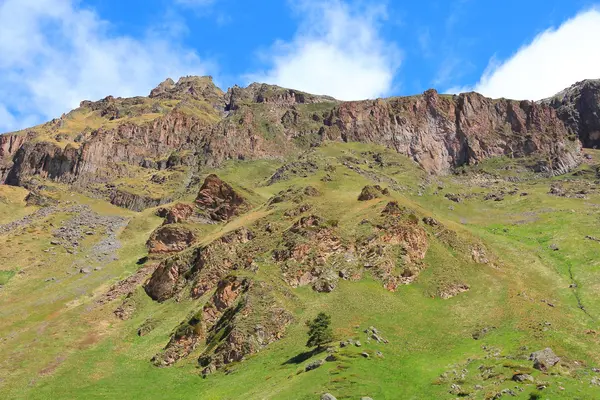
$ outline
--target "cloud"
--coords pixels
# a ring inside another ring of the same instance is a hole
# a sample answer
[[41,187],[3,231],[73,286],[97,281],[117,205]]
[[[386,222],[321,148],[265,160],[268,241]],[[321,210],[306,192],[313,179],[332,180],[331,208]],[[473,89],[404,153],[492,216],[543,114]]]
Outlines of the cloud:
[[249,80],[269,83],[317,94],[327,94],[343,100],[350,100],[379,97],[388,94],[392,87],[394,75],[400,65],[400,53],[395,45],[382,39],[379,33],[379,26],[386,16],[385,7],[370,4],[360,7],[340,1],[303,0],[296,3],[295,10],[301,17],[300,25],[293,39],[288,42],[278,41],[262,56],[270,67],[265,72],[248,75]]
[[[592,9],[581,13],[564,23],[556,29],[552,28],[540,34],[530,43],[524,46],[507,60],[502,62],[493,57],[479,82],[475,85],[474,90],[487,96],[496,98],[500,97],[537,100],[551,96],[580,80],[600,78],[600,52],[598,52],[598,39],[600,35],[600,10]],[[453,88],[457,90],[469,88]]]
[[110,24],[102,19],[92,10],[81,8],[76,0],[5,0],[0,3],[0,91],[0,132],[26,127],[59,116],[75,107],[84,99],[98,99],[108,95],[123,96],[145,95],[159,82],[170,76],[174,78],[190,74],[205,74],[209,66],[201,60],[196,53],[177,45],[171,36],[162,31],[160,35],[151,31],[142,39],[112,34]]

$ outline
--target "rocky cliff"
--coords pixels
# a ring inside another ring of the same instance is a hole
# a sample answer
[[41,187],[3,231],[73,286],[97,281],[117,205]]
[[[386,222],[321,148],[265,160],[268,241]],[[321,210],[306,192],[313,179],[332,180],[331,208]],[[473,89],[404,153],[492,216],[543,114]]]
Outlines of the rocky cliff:
[[560,92],[553,97],[542,101],[541,103],[549,105],[556,109],[559,117],[565,124],[569,132],[578,136],[584,147],[593,148],[600,146],[600,80],[586,80],[577,83],[566,89]]
[[598,139],[597,91],[591,83],[577,94],[563,95],[563,101],[576,106],[559,106],[558,101],[536,103],[527,101],[492,100],[475,93],[467,93],[456,96],[440,95],[433,89],[416,96],[339,103],[331,97],[314,95],[264,84],[252,84],[246,88],[234,87],[224,93],[207,77],[184,77],[176,83],[170,79],[162,83],[146,98],[125,99],[108,97],[98,102],[83,101],[79,109],[41,126],[0,137],[0,179],[10,185],[23,185],[33,176],[38,175],[86,189],[103,185],[102,194],[117,204],[137,210],[161,204],[155,180],[143,182],[144,195],[135,192],[131,187],[114,187],[113,182],[120,177],[142,182],[145,171],[159,171],[187,167],[187,174],[203,166],[216,166],[229,159],[280,158],[326,141],[360,142],[381,144],[413,159],[428,172],[434,174],[446,173],[458,166],[477,163],[491,157],[500,156],[537,158],[537,171],[555,174],[567,172],[579,163],[581,146],[575,137],[580,137],[585,145],[594,145]]

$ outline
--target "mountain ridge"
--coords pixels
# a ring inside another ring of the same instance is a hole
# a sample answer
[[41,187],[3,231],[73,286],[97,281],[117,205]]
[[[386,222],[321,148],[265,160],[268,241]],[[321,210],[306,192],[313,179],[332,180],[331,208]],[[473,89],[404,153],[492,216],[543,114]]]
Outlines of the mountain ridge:
[[[177,80],[167,79],[150,92],[149,97],[117,98],[110,96],[96,102],[83,101],[78,109],[40,126],[0,136],[0,181],[18,186],[37,175],[70,184],[115,200],[117,204],[131,207],[130,200],[121,200],[140,194],[125,190],[125,195],[110,186],[115,177],[141,179],[139,168],[158,171],[182,165],[188,175],[202,166],[216,166],[229,159],[284,158],[327,141],[351,141],[381,144],[409,157],[431,174],[447,173],[460,165],[475,164],[493,156],[538,157],[533,169],[552,175],[568,172],[581,162],[580,145],[571,137],[576,129],[562,122],[553,106],[545,103],[499,99],[493,100],[473,92],[456,95],[440,95],[433,88],[420,95],[361,101],[338,101],[331,97],[315,95],[271,85],[254,83],[244,88],[235,86],[224,92],[215,85],[211,77],[187,77]],[[136,209],[157,204],[157,200],[150,195],[134,201]]]

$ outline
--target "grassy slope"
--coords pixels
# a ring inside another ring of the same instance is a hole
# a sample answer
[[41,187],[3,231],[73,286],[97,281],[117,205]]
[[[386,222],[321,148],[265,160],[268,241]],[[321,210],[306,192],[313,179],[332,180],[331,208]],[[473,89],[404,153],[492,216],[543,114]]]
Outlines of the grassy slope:
[[[202,379],[196,366],[197,354],[171,368],[157,369],[147,361],[165,345],[173,328],[199,305],[191,301],[152,303],[140,288],[134,295],[139,307],[132,321],[119,321],[110,313],[119,303],[92,309],[94,295],[101,293],[113,282],[137,269],[135,261],[145,255],[144,241],[160,221],[149,212],[135,214],[80,197],[76,200],[89,202],[97,212],[116,213],[133,218],[121,236],[123,246],[119,261],[90,276],[64,276],[64,265],[74,257],[63,253],[46,263],[44,250],[50,238],[43,224],[58,224],[66,215],[57,215],[11,239],[0,237],[0,261],[15,260],[10,270],[25,270],[25,275],[16,275],[0,294],[0,360],[0,389],[13,399],[90,398],[314,399],[327,390],[340,399],[370,396],[376,399],[456,398],[448,393],[451,381],[439,382],[440,374],[468,371],[460,386],[471,391],[477,383],[486,387],[473,398],[483,398],[504,388],[516,387],[510,380],[497,387],[479,377],[479,365],[491,365],[498,374],[510,377],[515,370],[528,370],[529,361],[489,358],[488,348],[510,356],[550,346],[571,365],[575,359],[593,366],[600,362],[597,352],[598,338],[586,331],[597,329],[600,305],[597,299],[600,277],[597,249],[600,244],[583,239],[587,235],[600,237],[596,194],[585,200],[548,196],[549,180],[533,180],[517,185],[530,196],[508,196],[503,202],[483,201],[480,196],[457,204],[443,198],[444,193],[488,192],[510,184],[501,181],[488,189],[466,186],[467,178],[447,177],[437,179],[419,195],[422,173],[406,159],[388,154],[397,165],[366,170],[395,178],[406,190],[391,196],[422,215],[432,215],[458,234],[461,241],[480,237],[499,259],[493,268],[468,262],[455,249],[429,235],[432,244],[425,261],[428,266],[415,283],[390,294],[376,281],[342,282],[332,294],[317,294],[307,287],[296,289],[292,309],[298,322],[288,329],[286,337],[243,363],[231,367],[229,376],[221,373]],[[372,182],[339,164],[339,157],[350,155],[359,158],[366,145],[331,145],[315,151],[320,163],[338,164],[332,182],[321,182],[324,172],[267,186],[263,184],[279,164],[268,161],[232,163],[217,172],[258,204],[291,185],[313,185],[325,194],[313,201],[319,214],[340,220],[340,229],[352,236],[358,221],[376,216],[389,199],[361,202],[355,201],[363,186]],[[330,363],[310,373],[300,373],[308,360],[298,364],[287,361],[306,351],[304,321],[323,309],[332,315],[336,338],[359,338],[364,346],[343,351],[340,362]],[[533,372],[537,380],[550,382],[545,398],[598,398],[600,389],[589,386],[590,377],[561,366],[551,376]],[[450,280],[469,283],[471,290],[447,301],[431,297],[440,284]],[[362,330],[373,324],[391,341],[386,346],[367,342]],[[257,278],[277,282],[278,269],[264,257]],[[267,214],[260,208],[225,227],[215,225],[214,230],[227,230]],[[136,330],[149,316],[159,321],[159,326],[146,337],[137,337]],[[479,341],[471,339],[472,332],[489,326],[497,328]],[[517,398],[527,398],[536,385],[524,385]],[[577,307],[576,292],[591,316],[587,316]],[[9,220],[13,211],[1,209],[0,219]],[[579,287],[572,290],[569,267]],[[363,350],[372,354],[370,360],[359,356]],[[550,244],[559,244],[560,251],[549,250]],[[51,276],[61,277],[55,282],[44,282]],[[382,351],[384,358],[375,357],[375,351]],[[551,308],[542,299],[555,304]]]

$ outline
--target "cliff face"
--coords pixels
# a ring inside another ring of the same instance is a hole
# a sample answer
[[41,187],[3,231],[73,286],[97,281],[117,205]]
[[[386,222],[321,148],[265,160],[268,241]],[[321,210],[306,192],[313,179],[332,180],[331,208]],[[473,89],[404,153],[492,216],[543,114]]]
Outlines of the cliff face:
[[[557,103],[499,100],[492,100],[475,93],[467,93],[456,96],[440,95],[433,89],[417,96],[349,102],[339,102],[328,96],[317,96],[265,84],[253,84],[246,88],[234,87],[224,94],[207,78],[185,77],[176,83],[170,80],[161,83],[148,98],[116,99],[110,97],[98,102],[82,102],[82,108],[73,112],[86,113],[86,122],[94,118],[94,127],[70,124],[67,117],[24,132],[0,136],[0,179],[10,185],[22,185],[34,175],[81,186],[93,184],[108,184],[120,176],[132,176],[130,169],[141,168],[156,170],[168,169],[179,164],[216,166],[229,159],[279,158],[328,140],[335,141],[373,143],[386,146],[413,159],[431,174],[445,173],[454,167],[478,162],[494,156],[539,156],[538,170],[553,174],[564,173],[579,163],[581,146],[572,133],[577,133],[586,145],[600,139],[598,115],[593,107],[576,106],[578,118]],[[578,104],[593,103],[598,109],[597,92],[567,97]],[[154,200],[143,200],[144,204],[161,203]],[[120,204],[139,203],[137,198]],[[64,138],[76,138],[64,145]],[[125,198],[129,194],[123,193],[115,198]],[[170,162],[174,153],[178,161]]]
[[332,128],[326,131],[330,139],[347,141],[370,142],[385,145],[412,158],[426,170],[433,173],[443,173],[456,166],[475,163],[494,156],[508,156],[521,157],[538,154],[547,156],[554,163],[541,167],[546,171],[555,170],[563,172],[578,164],[580,146],[569,139],[564,125],[550,107],[525,101],[492,100],[475,93],[467,93],[456,96],[440,96],[432,89],[419,96],[382,100],[342,103],[332,112],[326,123]]
[[587,80],[577,83],[554,96],[541,102],[555,108],[561,120],[563,120],[569,132],[578,136],[584,147],[593,148],[600,146],[600,80]]

